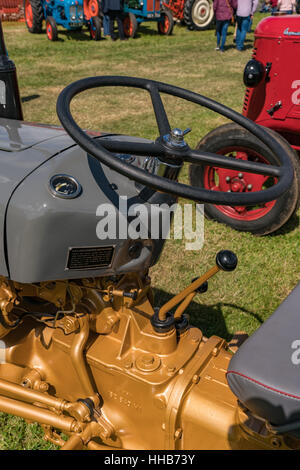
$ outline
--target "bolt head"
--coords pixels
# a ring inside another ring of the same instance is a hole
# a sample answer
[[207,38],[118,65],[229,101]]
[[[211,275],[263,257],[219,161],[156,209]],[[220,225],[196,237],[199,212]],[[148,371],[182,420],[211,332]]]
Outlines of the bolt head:
[[44,382],[40,382],[39,386],[39,390],[42,392],[46,392],[49,388],[49,384],[48,383],[43,381]]
[[171,134],[172,138],[178,141],[182,141],[184,137],[183,131],[182,130],[178,128],[174,128],[171,132]]
[[239,173],[238,176],[240,179],[243,178],[243,173]]
[[152,356],[143,356],[141,359],[141,360],[143,363],[143,364],[147,365],[155,363],[154,362],[154,357]]

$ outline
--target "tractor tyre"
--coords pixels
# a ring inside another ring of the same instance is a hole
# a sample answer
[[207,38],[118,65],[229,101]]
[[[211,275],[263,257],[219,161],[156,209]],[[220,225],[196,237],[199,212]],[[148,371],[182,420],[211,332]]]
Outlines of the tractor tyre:
[[157,22],[158,33],[162,35],[171,35],[173,30],[174,24],[173,16],[170,11],[166,10],[161,10],[161,14],[162,20]]
[[58,37],[58,34],[56,22],[52,16],[48,16],[46,22],[46,32],[47,36],[50,41],[57,41]]
[[[264,129],[285,148],[294,167],[295,178],[291,187],[286,193],[276,200],[253,207],[239,206],[226,206],[205,204],[204,208],[206,217],[227,225],[237,230],[249,232],[258,236],[266,235],[274,232],[284,225],[294,214],[299,207],[300,183],[300,168],[299,157],[295,151],[283,137],[271,129]],[[199,143],[197,148],[207,152],[211,152],[241,159],[275,165],[279,165],[278,157],[268,148],[246,130],[236,124],[231,123],[223,125],[207,134]],[[189,175],[191,184],[205,189],[238,192],[248,192],[261,190],[271,186],[277,181],[272,177],[258,175],[202,165],[191,164],[189,170]]]
[[90,23],[90,36],[92,40],[99,41],[101,38],[101,21],[99,17],[97,16],[95,16],[91,18]]
[[40,0],[23,0],[25,22],[29,32],[38,34],[42,32],[42,26],[44,15],[42,5]]
[[209,28],[213,22],[214,16],[213,4],[212,0],[186,0],[184,6],[184,21],[188,29],[201,31]]
[[136,34],[138,27],[138,25],[137,20],[135,15],[131,13],[127,13],[123,20],[123,25],[124,33],[125,37],[132,38],[134,38]]

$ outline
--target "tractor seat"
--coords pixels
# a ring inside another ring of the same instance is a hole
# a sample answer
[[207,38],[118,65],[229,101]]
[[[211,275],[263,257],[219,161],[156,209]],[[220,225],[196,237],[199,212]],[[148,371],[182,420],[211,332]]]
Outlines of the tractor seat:
[[245,406],[254,414],[265,419],[274,426],[288,425],[300,420],[300,282],[296,287],[268,320],[244,343],[230,361],[227,376],[228,383],[232,391]]

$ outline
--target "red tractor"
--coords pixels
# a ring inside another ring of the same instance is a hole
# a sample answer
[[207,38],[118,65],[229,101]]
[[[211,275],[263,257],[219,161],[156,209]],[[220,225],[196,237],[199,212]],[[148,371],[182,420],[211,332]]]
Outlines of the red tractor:
[[162,2],[165,9],[170,10],[173,16],[176,20],[185,24],[191,30],[196,30],[200,31],[209,28],[213,22],[214,18],[213,4],[213,0],[166,0]]
[[[300,15],[287,15],[289,16],[268,17],[262,20],[256,28],[254,48],[252,58],[247,64],[244,71],[244,82],[247,88],[245,93],[243,115],[268,129],[270,134],[286,147],[295,170],[296,177],[293,185],[287,193],[278,199],[265,204],[254,206],[238,206],[206,205],[205,212],[207,217],[228,225],[238,230],[251,232],[257,235],[263,235],[271,233],[278,229],[289,220],[299,207],[300,178],[300,63],[297,58],[300,51]],[[276,156],[272,153],[255,138],[235,124],[226,124],[208,133],[197,146],[207,152],[213,152],[244,160],[272,164],[276,163]],[[261,177],[253,173],[230,171],[216,167],[190,165],[190,179],[193,184],[209,189],[232,192],[254,192],[272,186],[277,180],[273,177]]]

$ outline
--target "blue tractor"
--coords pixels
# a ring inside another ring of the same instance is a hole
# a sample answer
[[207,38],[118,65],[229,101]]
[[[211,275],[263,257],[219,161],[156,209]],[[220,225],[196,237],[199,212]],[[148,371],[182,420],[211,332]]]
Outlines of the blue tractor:
[[102,23],[99,15],[100,11],[98,0],[24,0],[24,10],[25,22],[30,33],[41,33],[44,18],[46,22],[46,33],[49,40],[54,41],[58,40],[58,31],[57,26],[59,25],[68,30],[75,31],[81,30],[84,25],[89,28],[91,40],[101,40],[101,29]]
[[174,22],[172,14],[167,10],[162,9],[162,5],[160,0],[125,0],[124,5],[124,18],[123,23],[125,36],[130,37],[135,37],[139,23],[153,21],[157,22],[158,33],[164,35],[169,35],[172,33]]

